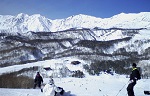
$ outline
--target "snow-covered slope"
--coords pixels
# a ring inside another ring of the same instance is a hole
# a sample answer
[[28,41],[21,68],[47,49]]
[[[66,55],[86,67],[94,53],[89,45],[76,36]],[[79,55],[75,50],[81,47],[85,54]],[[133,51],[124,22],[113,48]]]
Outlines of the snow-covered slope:
[[64,19],[60,19],[52,20],[44,17],[39,14],[35,14],[30,16],[26,14],[22,13],[19,14],[15,16],[7,15],[0,15],[0,29],[1,31],[14,32],[22,32],[33,31],[37,32],[40,31],[44,31],[48,32],[50,31],[54,32],[56,31],[60,31],[72,28],[93,28],[97,27],[102,28],[123,28],[150,28],[150,12],[142,12],[137,14],[133,13],[129,13],[127,14],[123,13],[113,16],[109,18],[101,18],[85,15],[81,14],[72,16],[69,17]]
[[2,16],[1,14],[0,19],[0,30],[2,30],[10,32],[20,32],[35,31],[50,31],[49,27],[51,26],[51,20],[48,19],[44,17],[39,14],[35,14],[31,16],[29,16],[26,14],[21,13],[16,16],[12,16],[8,15]]
[[[54,78],[55,84],[58,86],[63,87],[66,92],[70,91],[72,95],[70,96],[127,96],[127,93],[126,88],[128,84],[127,85],[128,80],[129,79],[124,77],[126,76],[112,76],[104,74],[103,74],[99,76],[93,76],[85,78],[64,78],[60,79],[58,78]],[[44,95],[41,91],[40,93],[40,89],[18,89],[0,88],[0,96],[44,96]],[[143,79],[139,81],[138,81],[134,89],[135,95],[138,96],[150,96],[148,95],[144,95],[144,90],[148,90],[149,86],[150,79]],[[44,79],[44,83],[49,79],[46,79],[48,78]]]
[[[150,66],[149,60],[150,56],[150,12],[142,12],[138,14],[131,13],[129,14],[122,13],[109,18],[99,18],[85,15],[81,14],[62,19],[51,20],[39,14],[32,15],[30,16],[26,14],[21,13],[15,16],[5,15],[4,16],[0,15],[0,35],[0,67],[0,75],[7,73],[11,73],[18,72],[17,76],[21,75],[30,77],[34,78],[34,72],[36,71],[40,71],[44,78],[44,83],[48,82],[47,76],[60,77],[67,77],[65,78],[54,78],[57,85],[63,87],[67,91],[71,91],[71,93],[80,96],[116,96],[120,90],[127,82],[129,78],[115,74],[114,76],[104,74],[100,74],[105,70],[112,68],[117,73],[123,74],[126,73],[131,63],[136,61],[138,65],[144,72],[144,74],[142,70],[142,74],[148,77],[150,74],[149,70]],[[21,89],[0,89],[0,96],[44,96],[39,90],[27,89],[29,90]],[[144,86],[149,84],[150,79],[143,79],[138,82],[135,88],[135,92],[136,96],[144,96],[143,91],[148,90],[149,87],[144,88]],[[68,77],[74,75],[73,71],[74,72],[84,73],[85,78],[80,79],[78,78]],[[124,88],[119,94],[118,96],[126,96],[126,88]],[[53,70],[53,75],[51,71],[48,72],[43,69],[49,67]],[[75,65],[70,64],[74,61],[79,61],[81,64]],[[91,72],[98,76],[90,76]],[[39,67],[39,69],[35,70],[35,67]],[[29,69],[24,72],[23,69]],[[12,34],[13,32],[18,33],[16,34]],[[100,65],[105,65],[103,66],[98,66]],[[96,67],[93,66],[96,64]],[[106,68],[104,67],[106,64]]]
[[[128,83],[129,78],[125,78],[127,77],[125,75],[121,75],[115,74],[116,75],[105,74],[103,73],[98,76],[92,76],[86,75],[86,77],[84,78],[75,78],[71,77],[61,78],[54,78],[55,84],[58,86],[63,87],[66,92],[70,91],[72,95],[70,96],[127,96],[127,90],[126,90]],[[4,88],[0,88],[0,96],[44,96],[43,92],[42,94],[40,90],[41,89],[16,89]],[[4,72],[4,73],[21,70],[21,69],[30,67],[35,65],[40,67],[49,65],[50,64],[53,66],[55,66],[54,62],[55,63],[63,63],[68,64],[68,62],[71,60],[75,60],[74,58],[70,58],[69,61],[64,61],[64,63],[62,59],[58,59],[43,61],[30,64],[26,64],[22,66],[12,66],[12,67],[8,69],[6,68],[0,69],[0,74]],[[135,95],[138,96],[145,96],[144,94],[144,90],[150,90],[150,88],[149,83],[150,79],[142,79],[138,81],[134,89]],[[44,77],[43,74],[45,74],[49,73],[41,70],[40,71],[44,79],[44,83],[48,83],[49,79]],[[74,69],[75,67],[76,66],[71,66],[70,69]],[[76,70],[80,69],[76,67]]]

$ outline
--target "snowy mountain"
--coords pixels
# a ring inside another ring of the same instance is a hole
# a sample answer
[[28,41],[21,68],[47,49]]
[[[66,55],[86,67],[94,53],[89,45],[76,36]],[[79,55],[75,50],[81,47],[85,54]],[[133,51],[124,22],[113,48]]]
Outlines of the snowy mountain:
[[[90,74],[94,74],[90,72],[96,71],[93,73],[95,74],[99,74],[99,72],[103,70],[107,70],[111,67],[116,72],[120,74],[123,74],[128,73],[128,68],[130,68],[130,64],[133,62],[139,63],[140,66],[149,66],[150,52],[150,42],[149,40],[150,34],[148,29],[121,29],[114,28],[110,29],[73,29],[56,32],[29,32],[26,34],[15,34],[1,33],[0,36],[0,61],[1,59],[0,66],[2,67],[6,67],[14,65],[18,65],[27,63],[32,62],[34,62],[52,59],[72,57],[72,58],[76,58],[80,59],[77,61],[83,60],[89,63],[87,64],[89,65],[83,64],[83,65]],[[120,67],[116,65],[121,64]],[[144,62],[146,64],[141,64]],[[94,71],[91,71],[91,67],[92,69]],[[62,62],[64,61],[66,60],[62,60]],[[72,62],[71,60],[70,63]],[[100,67],[95,67],[98,66]],[[94,69],[97,68],[99,69]]]
[[52,20],[40,15],[41,14],[35,14],[30,16],[26,14],[22,13],[19,14],[15,16],[7,15],[0,15],[0,31],[9,32],[15,32],[24,33],[29,31],[40,32],[38,31],[53,32],[60,31],[72,28],[88,28],[92,29],[96,27],[107,29],[112,28],[127,28],[131,29],[146,28],[150,28],[150,12],[142,12],[137,14],[133,13],[129,13],[127,14],[123,13],[113,16],[109,18],[101,18],[85,15],[81,14],[72,16],[69,17],[64,19],[60,19]]
[[[118,74],[128,74],[130,69],[130,65],[134,62],[138,63],[138,64],[144,71],[143,75],[150,76],[150,71],[144,66],[150,67],[149,61],[150,57],[150,12],[142,12],[138,14],[131,13],[129,14],[122,13],[114,16],[110,18],[98,18],[81,14],[69,17],[65,19],[50,20],[41,15],[37,14],[30,16],[26,14],[21,13],[16,16],[5,15],[5,16],[0,15],[0,31],[1,29],[0,36],[0,67],[8,68],[15,65],[21,65],[29,63],[54,59],[62,59],[62,63],[57,63],[63,65],[63,62],[69,61],[63,58],[74,58],[78,60],[74,60],[67,62],[70,64],[75,61],[81,62],[80,68],[75,70],[71,70],[67,67],[63,67],[67,72],[66,73],[62,72],[64,77],[67,75],[76,76],[78,74],[82,74],[83,77],[87,73],[91,75],[99,75],[101,71],[112,70]],[[33,68],[28,68],[29,72]],[[88,72],[84,72],[83,72],[82,68]],[[82,61],[87,62],[82,64]]]
[[0,82],[0,87],[2,87],[0,91],[0,96],[36,96],[44,96],[39,90],[25,89],[2,89],[5,88],[33,88],[33,78],[38,70],[44,78],[44,83],[47,83],[48,79],[48,75],[54,77],[56,84],[62,87],[67,91],[71,91],[72,94],[76,96],[116,96],[119,92],[119,96],[126,96],[126,87],[120,92],[119,90],[126,84],[129,78],[126,78],[131,70],[131,65],[134,61],[140,68],[140,70],[143,79],[137,83],[135,90],[137,96],[144,96],[143,90],[149,90],[149,87],[144,86],[149,84],[150,70],[150,12],[142,12],[138,14],[130,13],[128,14],[122,13],[109,18],[99,18],[85,15],[81,14],[62,19],[51,20],[39,14],[32,15],[30,16],[26,14],[21,13],[16,16],[4,15],[0,15]]

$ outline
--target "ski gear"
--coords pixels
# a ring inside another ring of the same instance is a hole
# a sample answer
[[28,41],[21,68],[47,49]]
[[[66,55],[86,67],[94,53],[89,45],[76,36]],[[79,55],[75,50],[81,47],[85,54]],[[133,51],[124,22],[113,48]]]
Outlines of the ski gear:
[[128,96],[136,96],[134,94],[134,90],[133,89],[136,84],[137,80],[141,79],[141,77],[139,72],[137,68],[136,69],[136,64],[134,62],[132,65],[132,68],[133,66],[132,71],[130,75],[129,86],[128,84],[127,90]]
[[133,80],[129,80],[129,84],[135,82]]
[[140,73],[139,72],[137,68],[132,68],[132,73],[130,75],[130,80],[132,80],[136,81],[141,79]]
[[133,82],[129,84],[127,88],[128,96],[136,96],[134,94],[134,90],[133,89],[136,83],[137,82]]
[[134,63],[131,65],[134,67],[138,66]]
[[34,90],[38,84],[38,87],[41,88],[41,83],[43,83],[43,79],[39,73],[38,71],[37,74],[34,80]]
[[119,91],[116,96],[118,96],[118,95],[121,91],[125,86],[126,86],[127,82]]

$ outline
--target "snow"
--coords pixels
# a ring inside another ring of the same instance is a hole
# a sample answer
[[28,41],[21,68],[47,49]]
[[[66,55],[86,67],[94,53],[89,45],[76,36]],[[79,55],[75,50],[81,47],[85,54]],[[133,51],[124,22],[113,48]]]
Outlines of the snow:
[[[115,74],[113,75],[102,73],[98,76],[91,76],[86,74],[85,78],[76,78],[72,77],[58,78],[54,78],[55,84],[58,86],[63,87],[66,92],[71,91],[71,94],[74,96],[127,96],[126,86],[127,88],[129,78],[125,78],[127,77],[125,75],[121,75]],[[76,66],[72,65],[69,65],[69,62],[78,60],[82,63],[80,64],[85,64],[88,62],[85,62],[76,58],[63,58],[59,59],[55,59],[42,61],[34,63],[30,63],[22,65],[16,65],[9,67],[0,68],[0,74],[22,70],[20,69],[34,66],[40,66],[42,67],[46,66],[50,66],[55,68],[56,65],[54,64],[62,64],[62,63],[67,66],[70,70],[80,69],[83,70],[81,65]],[[0,88],[0,96],[44,96],[44,94],[39,90],[41,89],[16,89],[4,88]],[[138,81],[134,89],[135,91],[135,95],[138,96],[145,96],[144,94],[144,90],[150,90],[150,83],[149,85],[150,79],[142,79]],[[44,83],[47,83],[49,79],[50,78],[44,77],[44,78]]]
[[133,39],[136,40],[141,40],[142,38],[142,40],[146,39],[144,40],[149,39],[150,39],[150,30],[141,30],[138,35],[137,33]]
[[[71,28],[92,28],[96,27],[103,28],[138,28],[150,28],[150,12],[142,12],[138,14],[129,13],[129,14],[122,13],[114,16],[110,18],[104,18],[104,19],[86,15],[81,14],[62,19],[51,20],[44,17],[39,14],[37,14],[30,16],[26,14],[22,13],[19,14],[15,16],[6,15],[4,16],[0,15],[0,30],[6,30],[9,32],[20,32],[20,30],[25,33],[25,32],[30,31],[53,31],[51,32],[59,31]],[[71,77],[61,78],[54,78],[55,84],[58,86],[63,87],[65,91],[69,91],[76,96],[127,96],[126,86],[127,88],[129,78],[128,77],[127,79],[125,75],[118,75],[116,74],[112,76],[112,75],[102,73],[101,75],[97,76],[89,76],[83,68],[82,65],[86,64],[90,64],[77,58],[64,58],[56,59],[41,61],[33,63],[29,63],[21,65],[17,65],[0,68],[0,75],[4,73],[15,72],[20,70],[24,68],[29,68],[35,66],[40,66],[41,68],[46,67],[50,67],[53,69],[60,68],[65,65],[68,69],[72,71],[79,70],[83,71],[86,75],[85,78],[75,78]],[[16,89],[4,88],[0,88],[0,96],[44,96],[43,92],[42,94],[40,90],[41,89]],[[143,42],[147,41],[147,43],[145,43],[141,46],[139,42],[136,43],[137,47],[136,45],[132,50],[131,46],[127,51],[138,50],[138,52],[142,52],[142,50],[148,48],[150,44],[147,40],[149,40],[150,38],[150,34],[149,30],[142,30],[137,34],[130,40],[131,44],[132,44],[138,40],[142,40],[140,41]],[[98,35],[97,40],[102,41],[106,40],[105,41],[123,38],[125,38],[121,31],[120,30],[116,31],[112,30],[106,34],[105,33],[96,31],[97,32],[93,32]],[[145,96],[144,94],[144,90],[149,90],[150,92],[150,79],[141,79],[134,88],[136,96]],[[114,45],[115,49],[121,48],[126,47],[128,47],[128,43],[124,41],[122,42]],[[79,61],[82,63],[78,65],[70,65],[71,60],[72,61]],[[66,47],[70,47],[72,45],[68,42],[63,42],[63,43]],[[79,50],[83,50],[91,51],[90,49],[82,47],[81,46]],[[48,78],[44,78],[44,83],[48,83]],[[110,47],[109,52],[113,52],[115,50],[111,48]],[[48,72],[47,75],[51,75],[51,72]],[[85,37],[89,39],[91,38],[89,37]],[[31,59],[34,57],[30,57]],[[141,64],[143,63],[142,61]]]
[[132,28],[150,28],[150,12],[142,12],[140,13],[127,13],[129,14],[121,13],[116,15],[109,18],[103,18],[91,16],[86,15],[82,14],[71,16],[67,18],[62,19],[58,19],[52,20],[44,17],[39,14],[34,14],[30,16],[26,14],[22,13],[19,14],[15,16],[5,15],[0,15],[0,30],[4,30],[7,32],[19,32],[21,31],[22,33],[30,31],[35,31],[35,32],[39,31],[52,32],[60,31],[72,28],[89,28],[91,29],[96,27],[103,28]]
[[[150,44],[149,39],[150,41],[150,30],[142,30],[138,32],[140,33],[138,34],[136,34],[132,39],[130,42],[133,42],[131,44],[135,43],[133,44],[135,44],[134,48],[132,47],[129,48],[131,49],[127,51],[134,51],[134,50],[138,52],[140,54],[144,52],[143,50],[147,49],[148,47],[149,49]],[[137,42],[138,41],[140,42]]]
[[45,96],[37,89],[10,89],[0,88],[0,96]]
[[[69,91],[71,91],[71,94],[74,94],[76,96],[127,96],[127,93],[126,88],[128,84],[127,81],[128,83],[129,78],[127,78],[124,76],[117,75],[113,76],[106,74],[102,74],[99,76],[90,76],[83,78],[74,78],[70,77],[66,78],[54,78],[55,84],[58,86],[63,87],[66,92]],[[44,94],[39,90],[41,89],[14,89],[4,88],[0,88],[0,96],[44,96]],[[149,86],[150,79],[140,79],[142,80],[138,81],[134,89],[135,93],[135,96],[145,96],[144,94],[144,90],[148,90]],[[44,78],[44,82],[45,84],[48,80],[48,78]]]

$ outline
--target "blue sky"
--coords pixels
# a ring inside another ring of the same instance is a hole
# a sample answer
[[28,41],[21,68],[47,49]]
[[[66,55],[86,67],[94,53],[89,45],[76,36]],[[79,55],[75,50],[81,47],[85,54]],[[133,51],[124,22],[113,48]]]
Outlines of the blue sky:
[[40,14],[45,17],[51,19],[60,19],[69,17],[69,16],[81,14],[89,15],[102,18],[108,18],[115,15],[123,12],[124,13],[133,13],[146,12],[150,12],[150,0],[0,0],[0,7],[1,5],[0,11],[0,15],[16,15],[20,13],[24,13],[30,15],[36,14]]

